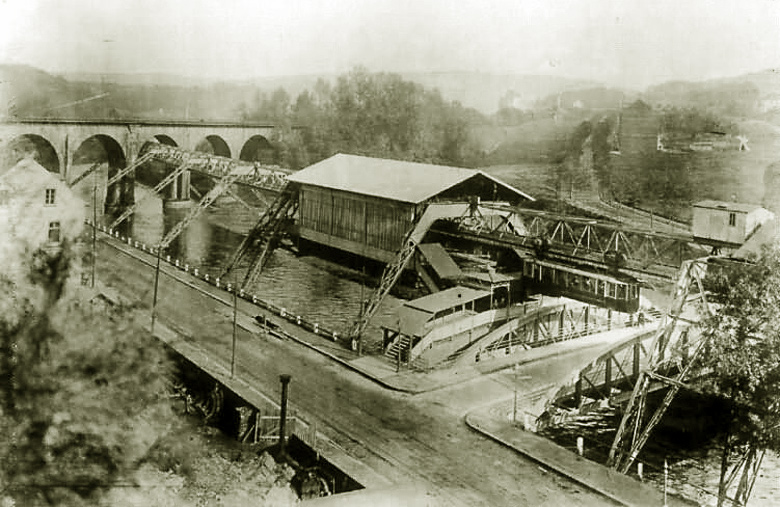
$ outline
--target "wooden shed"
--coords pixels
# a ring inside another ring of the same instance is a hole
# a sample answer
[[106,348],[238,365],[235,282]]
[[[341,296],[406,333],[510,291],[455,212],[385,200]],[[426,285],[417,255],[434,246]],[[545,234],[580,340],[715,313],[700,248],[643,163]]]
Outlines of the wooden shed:
[[482,201],[500,201],[515,204],[533,198],[517,189],[479,170],[374,158],[342,154],[338,154],[289,176],[288,180],[299,185],[299,216],[297,226],[301,238],[310,241],[383,262],[390,262],[400,247],[404,236],[423,212],[428,203],[439,201],[467,202],[476,196]]
[[692,232],[694,237],[718,246],[740,246],[765,222],[773,218],[773,214],[758,205],[710,200],[706,200],[693,204],[693,219]]

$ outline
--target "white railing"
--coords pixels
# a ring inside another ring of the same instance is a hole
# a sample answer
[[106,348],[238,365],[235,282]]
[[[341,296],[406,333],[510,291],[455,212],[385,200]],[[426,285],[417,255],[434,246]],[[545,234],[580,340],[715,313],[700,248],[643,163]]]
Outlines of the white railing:
[[478,313],[469,312],[460,318],[446,323],[440,321],[432,321],[433,329],[424,336],[412,349],[409,360],[413,360],[420,356],[424,351],[430,348],[437,342],[466,332],[472,329],[487,325],[499,320],[510,319],[524,314],[528,312],[529,308],[538,306],[537,302],[505,308],[493,309]]

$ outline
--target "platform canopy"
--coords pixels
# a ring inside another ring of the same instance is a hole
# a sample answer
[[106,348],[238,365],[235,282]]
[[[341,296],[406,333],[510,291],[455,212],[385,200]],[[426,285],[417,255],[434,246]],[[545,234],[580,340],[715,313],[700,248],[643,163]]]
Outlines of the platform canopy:
[[354,193],[414,204],[421,203],[461,184],[473,185],[488,184],[501,191],[501,198],[511,195],[517,200],[534,200],[531,196],[480,170],[368,157],[344,154],[337,154],[295,173],[287,178],[292,182]]

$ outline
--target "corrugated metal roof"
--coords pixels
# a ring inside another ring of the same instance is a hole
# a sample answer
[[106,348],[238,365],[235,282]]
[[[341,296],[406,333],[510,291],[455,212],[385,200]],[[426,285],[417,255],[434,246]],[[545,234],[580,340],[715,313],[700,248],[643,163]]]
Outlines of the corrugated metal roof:
[[711,209],[718,209],[726,211],[732,211],[736,212],[749,213],[757,209],[761,208],[761,206],[753,204],[740,203],[724,201],[710,200],[703,200],[692,205],[695,207]]
[[531,196],[481,171],[463,168],[376,158],[344,154],[337,154],[288,176],[288,181],[317,186],[410,203],[420,203],[459,183],[480,174],[528,200],[534,200]]

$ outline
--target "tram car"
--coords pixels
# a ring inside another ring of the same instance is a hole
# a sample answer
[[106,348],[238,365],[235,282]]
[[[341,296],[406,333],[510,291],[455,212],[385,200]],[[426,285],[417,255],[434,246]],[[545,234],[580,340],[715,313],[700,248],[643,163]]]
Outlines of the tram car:
[[527,288],[533,289],[545,295],[566,297],[602,307],[612,309],[620,312],[633,313],[639,309],[639,284],[635,279],[628,277],[618,277],[604,273],[596,273],[569,266],[564,266],[537,259],[525,259],[523,265],[523,279]]

